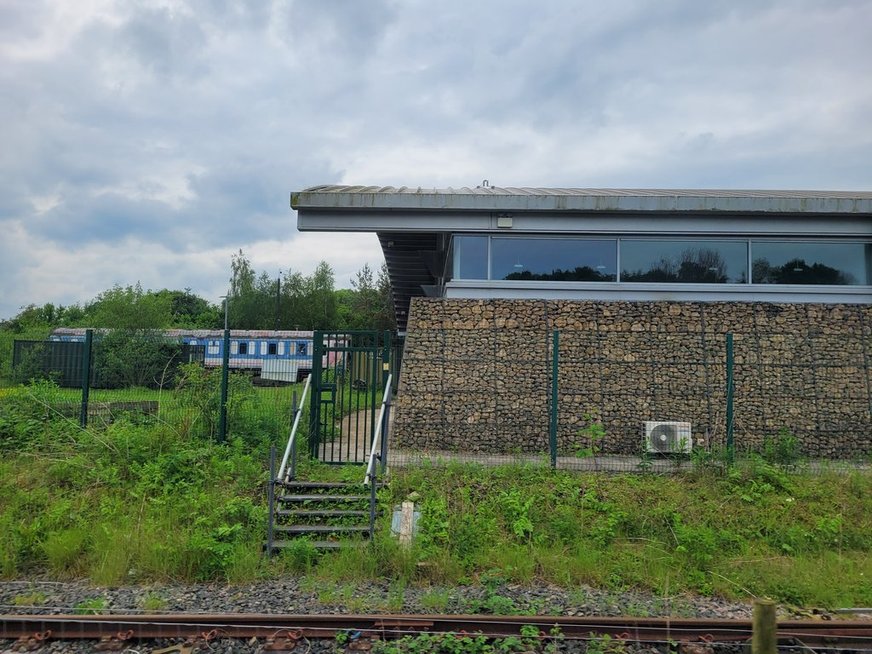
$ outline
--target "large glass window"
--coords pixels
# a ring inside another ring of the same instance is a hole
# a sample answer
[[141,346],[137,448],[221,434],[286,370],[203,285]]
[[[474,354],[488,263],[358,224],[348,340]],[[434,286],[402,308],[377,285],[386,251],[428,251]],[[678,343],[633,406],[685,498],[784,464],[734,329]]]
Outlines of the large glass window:
[[733,241],[687,241],[627,240],[621,239],[621,282],[698,283],[747,283],[747,242]]
[[452,248],[452,255],[453,259],[452,268],[452,277],[456,279],[488,279],[488,236],[476,236],[458,235],[453,237]]
[[872,244],[866,243],[777,242],[767,241],[753,241],[751,245],[753,261],[752,268],[752,282],[762,284],[856,285],[872,285]]
[[[454,235],[449,268],[454,279],[526,281],[610,281],[654,283],[761,284],[872,285],[872,243],[827,241],[787,241],[736,239],[709,240],[638,238],[601,238],[510,235]],[[616,274],[620,257],[620,277]]]
[[570,281],[615,281],[617,264],[617,240],[569,238],[565,239],[508,237],[493,237],[491,243],[491,278],[497,280]]

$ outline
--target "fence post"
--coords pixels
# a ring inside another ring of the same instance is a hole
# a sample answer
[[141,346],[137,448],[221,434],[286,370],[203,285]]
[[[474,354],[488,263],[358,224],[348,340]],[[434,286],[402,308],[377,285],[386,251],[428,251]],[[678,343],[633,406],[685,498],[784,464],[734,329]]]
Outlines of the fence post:
[[384,330],[383,337],[382,364],[382,371],[381,386],[383,390],[387,382],[387,379],[390,374],[390,368],[391,360],[390,362],[391,344],[391,332],[388,330]]
[[222,361],[220,413],[219,416],[219,428],[218,441],[222,443],[225,442],[227,433],[227,407],[228,385],[229,363],[230,335],[229,329],[225,327],[223,336]]
[[734,377],[733,365],[734,361],[733,334],[729,331],[726,335],[726,439],[727,459],[728,465],[733,465],[735,456],[733,421]]
[[559,361],[559,331],[554,329],[552,339],[552,356],[550,418],[549,443],[551,465],[552,469],[556,469],[557,463],[557,435],[558,413],[558,383]]
[[92,348],[93,340],[93,329],[86,329],[85,338],[82,354],[81,368],[82,376],[82,389],[80,415],[80,424],[82,428],[86,428],[88,421],[88,413],[91,367]]
[[272,558],[274,539],[275,499],[276,469],[276,449],[274,444],[270,449],[269,468],[268,497],[268,511],[269,515],[267,541],[267,554],[268,558]]
[[753,606],[752,623],[752,637],[751,650],[752,654],[777,654],[777,630],[776,607],[773,601],[762,599],[755,599]]
[[388,445],[387,441],[389,434],[389,425],[391,409],[391,399],[393,388],[384,400],[385,402],[385,410],[382,428],[380,447],[380,465],[382,474],[386,472]]

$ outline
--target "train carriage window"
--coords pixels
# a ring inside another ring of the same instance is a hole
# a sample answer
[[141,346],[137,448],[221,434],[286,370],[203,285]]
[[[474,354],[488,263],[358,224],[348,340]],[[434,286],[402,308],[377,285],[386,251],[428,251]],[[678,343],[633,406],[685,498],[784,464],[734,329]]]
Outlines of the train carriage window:
[[[238,345],[238,353],[242,355],[246,355],[248,352],[248,343],[246,342],[240,342]],[[233,346],[231,348],[231,352],[233,352]],[[233,345],[236,345],[234,342]]]
[[296,347],[296,351],[297,355],[305,356],[307,353],[307,344],[304,342],[299,342]]
[[277,353],[277,343],[271,342],[272,343],[268,343],[267,352],[267,354],[272,355],[276,355]]
[[250,354],[254,355],[257,353],[256,344],[254,341],[250,341],[248,350]]
[[215,355],[219,354],[219,341],[209,341],[208,350],[208,354]]
[[267,353],[267,343],[265,342],[261,342],[260,345],[260,354],[262,355],[266,355]]
[[282,357],[285,353],[285,342],[279,342],[278,345],[278,355]]
[[238,353],[245,354],[245,349],[246,343],[240,343],[236,341],[232,341],[230,351],[231,354],[236,354]]

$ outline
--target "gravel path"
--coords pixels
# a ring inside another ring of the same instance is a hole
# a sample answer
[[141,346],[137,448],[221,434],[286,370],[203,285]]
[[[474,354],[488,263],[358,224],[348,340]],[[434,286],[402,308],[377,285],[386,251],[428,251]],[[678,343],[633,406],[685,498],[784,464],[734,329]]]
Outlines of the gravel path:
[[[84,582],[12,581],[0,582],[0,613],[66,613],[87,609],[116,613],[204,612],[307,613],[499,613],[615,616],[619,615],[730,618],[750,617],[750,606],[717,599],[685,596],[666,598],[639,591],[610,592],[584,587],[569,590],[546,585],[524,586],[502,584],[486,586],[436,587],[401,586],[377,582],[354,584],[333,583],[313,578],[302,577],[243,585],[158,585],[99,588]],[[219,641],[195,651],[236,653],[263,652],[263,643]],[[92,652],[94,643],[64,643],[55,641],[40,648],[38,652]],[[345,651],[332,640],[301,643],[296,651],[309,653]],[[143,654],[173,643],[161,642],[132,647],[125,651]],[[556,651],[569,653],[586,651],[582,643],[566,642]],[[628,647],[621,650],[622,654],[655,653],[656,648]],[[11,643],[0,641],[0,652],[12,652]],[[719,654],[732,650],[717,648]]]

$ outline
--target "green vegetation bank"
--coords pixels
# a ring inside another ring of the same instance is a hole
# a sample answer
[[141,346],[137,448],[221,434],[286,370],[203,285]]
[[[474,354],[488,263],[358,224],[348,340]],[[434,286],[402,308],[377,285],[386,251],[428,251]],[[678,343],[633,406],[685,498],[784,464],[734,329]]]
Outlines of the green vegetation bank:
[[[382,518],[374,546],[319,555],[305,540],[272,561],[264,559],[266,461],[284,415],[264,412],[257,388],[233,405],[234,440],[218,445],[193,411],[134,417],[84,430],[52,410],[58,389],[44,383],[0,391],[0,575],[4,578],[87,578],[98,584],[162,581],[243,581],[298,573],[335,582],[387,578],[398,584],[484,584],[548,582],[568,587],[584,584],[616,590],[640,587],[667,596],[689,592],[743,599],[767,595],[789,604],[836,607],[872,605],[872,473],[861,470],[803,473],[757,456],[729,472],[701,459],[693,472],[673,476],[554,473],[545,467],[423,467],[393,471],[391,485],[382,491],[383,506],[390,507],[415,492],[422,515],[419,535],[411,552],[402,551],[387,534],[389,515]],[[325,468],[304,460],[303,473],[316,478],[360,474],[360,469]],[[493,592],[475,610],[512,613],[512,602]],[[215,390],[214,380],[201,379],[191,394],[175,401],[195,404]]]

